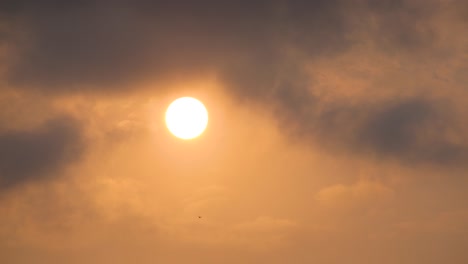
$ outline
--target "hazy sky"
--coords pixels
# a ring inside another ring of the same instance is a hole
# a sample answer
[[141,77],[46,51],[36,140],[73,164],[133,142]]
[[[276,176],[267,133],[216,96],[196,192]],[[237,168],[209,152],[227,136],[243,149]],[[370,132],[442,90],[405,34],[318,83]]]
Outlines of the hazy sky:
[[[33,263],[42,264],[219,263],[234,264],[247,263],[414,264],[468,264],[468,0],[398,0],[142,1],[68,1],[3,0],[0,4],[0,262],[7,264]],[[210,114],[209,126],[202,136],[189,142],[175,138],[165,127],[163,114],[170,102],[181,96],[193,96],[204,102]]]

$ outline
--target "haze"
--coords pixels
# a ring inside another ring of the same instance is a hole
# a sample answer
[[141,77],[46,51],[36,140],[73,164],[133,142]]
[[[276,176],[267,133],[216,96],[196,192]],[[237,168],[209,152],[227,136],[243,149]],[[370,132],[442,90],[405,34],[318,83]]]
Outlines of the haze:
[[[0,2],[0,264],[34,263],[39,264],[222,263],[439,264],[468,264],[468,148],[468,1],[459,0],[435,0],[185,1],[51,1],[8,0]],[[192,96],[202,101],[210,113],[209,128],[198,138],[187,142],[168,133],[163,116],[170,102],[182,96]]]

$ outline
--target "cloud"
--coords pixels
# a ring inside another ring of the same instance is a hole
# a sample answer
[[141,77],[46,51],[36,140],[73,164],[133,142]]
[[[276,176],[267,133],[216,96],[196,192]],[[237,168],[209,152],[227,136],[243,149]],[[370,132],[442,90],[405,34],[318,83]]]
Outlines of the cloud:
[[[294,1],[290,3],[283,2],[257,1],[240,5],[231,3],[207,0],[194,4],[186,1],[162,2],[137,1],[133,2],[119,1],[109,5],[104,0],[93,3],[79,2],[69,5],[56,5],[55,1],[47,1],[39,5],[32,1],[10,2],[5,10],[7,22],[13,22],[12,28],[21,34],[7,34],[6,40],[13,48],[7,76],[12,85],[29,89],[58,92],[81,91],[118,90],[122,83],[128,84],[149,76],[155,79],[165,79],[174,74],[178,76],[199,74],[206,70],[227,71],[228,76],[239,67],[249,66],[253,62],[276,67],[288,46],[292,45],[312,56],[344,49],[348,46],[345,35],[344,1]],[[256,71],[263,71],[267,78],[272,72],[267,68],[256,67]]]
[[60,170],[72,162],[80,158],[84,151],[83,136],[79,124],[74,120],[69,117],[59,117],[46,122],[41,126],[30,130],[18,131],[10,130],[0,132],[0,189],[9,188],[30,181],[36,181],[52,177]]
[[413,99],[405,101],[401,101],[369,112],[373,113],[362,127],[356,142],[357,147],[368,147],[373,152],[383,156],[390,156],[394,158],[399,157],[404,163],[417,163],[421,162],[439,165],[460,165],[467,161],[468,155],[468,145],[464,143],[451,142],[447,137],[448,132],[457,125],[452,123],[439,111],[437,103],[418,99]]
[[362,180],[352,185],[345,185],[341,184],[335,185],[322,189],[316,194],[316,198],[319,203],[323,205],[330,206],[352,207],[359,206],[368,205],[375,202],[380,203],[384,203],[391,200],[394,196],[394,190],[378,182]]
[[[327,150],[368,155],[382,159],[398,160],[407,164],[430,164],[459,167],[466,163],[468,150],[466,132],[457,131],[458,141],[447,136],[464,119],[441,98],[429,98],[427,90],[436,91],[431,87],[420,87],[429,80],[420,60],[440,65],[464,50],[454,49],[457,42],[443,41],[450,31],[435,26],[444,13],[454,13],[455,2],[406,0],[394,1],[362,0],[352,4],[343,0],[323,1],[256,1],[240,4],[206,0],[193,3],[185,1],[159,2],[122,0],[109,4],[105,1],[59,4],[55,2],[13,1],[7,2],[1,19],[8,25],[1,42],[8,43],[5,78],[12,88],[55,94],[97,93],[106,94],[137,91],[144,81],[160,82],[203,77],[213,73],[227,93],[240,102],[269,109],[291,139],[317,142]],[[337,78],[342,78],[342,63],[359,66],[359,62],[371,58],[373,69],[350,75],[351,80],[339,86],[332,83],[322,84],[319,77],[324,65],[328,62]],[[342,92],[353,91],[360,82],[368,82],[370,87],[360,88],[371,92],[366,100]],[[452,28],[458,28],[466,22],[461,17],[448,20]],[[167,91],[169,86],[159,84],[150,87],[155,91]],[[382,67],[384,63],[399,64],[400,68]],[[449,72],[458,72],[456,68],[450,67]],[[385,89],[394,93],[385,95]],[[339,59],[351,57],[347,62]],[[459,104],[457,98],[449,98]],[[380,97],[372,98],[378,92]]]

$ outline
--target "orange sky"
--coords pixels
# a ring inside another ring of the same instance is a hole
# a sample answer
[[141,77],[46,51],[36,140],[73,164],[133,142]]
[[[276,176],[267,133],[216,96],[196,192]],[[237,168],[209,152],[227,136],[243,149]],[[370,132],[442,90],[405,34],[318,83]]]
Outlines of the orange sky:
[[[17,0],[0,2],[0,262],[8,264],[33,263],[44,264],[63,263],[116,264],[139,263],[301,263],[467,264],[468,224],[468,77],[468,5],[461,0],[252,1],[248,2],[208,1],[100,1],[69,4],[44,1]],[[171,101],[182,96],[193,96],[204,102],[211,119],[203,136],[185,142],[170,134],[164,124],[164,112]]]

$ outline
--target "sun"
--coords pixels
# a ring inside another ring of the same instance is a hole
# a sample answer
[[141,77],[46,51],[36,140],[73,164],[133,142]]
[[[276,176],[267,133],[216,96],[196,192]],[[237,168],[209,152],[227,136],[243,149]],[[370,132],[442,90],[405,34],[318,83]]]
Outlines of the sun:
[[177,99],[171,103],[167,109],[165,116],[166,126],[171,133],[178,138],[186,140],[195,138],[202,134],[206,128],[208,123],[208,114],[207,110],[201,101],[191,97],[183,97]]

